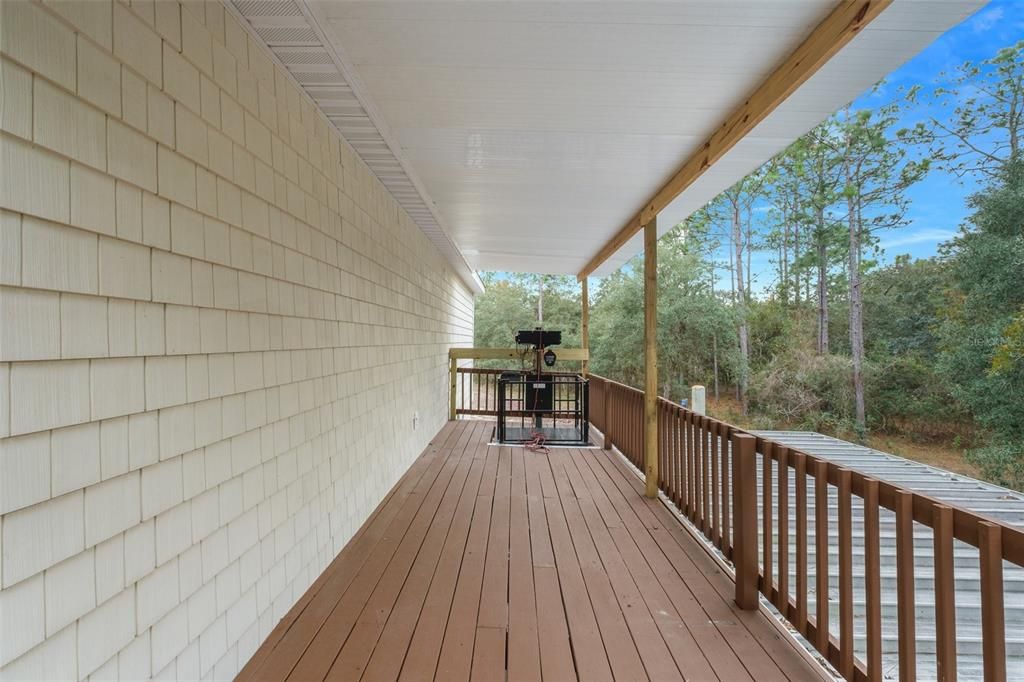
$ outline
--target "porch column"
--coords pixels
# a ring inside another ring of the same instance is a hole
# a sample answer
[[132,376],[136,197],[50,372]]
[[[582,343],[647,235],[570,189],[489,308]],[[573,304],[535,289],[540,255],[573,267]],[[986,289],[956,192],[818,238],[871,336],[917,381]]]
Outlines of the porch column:
[[658,494],[658,434],[657,407],[658,376],[657,371],[657,309],[656,300],[657,278],[657,238],[656,215],[644,227],[644,334],[645,356],[645,384],[644,401],[645,421],[644,453],[646,480],[646,495],[654,499]]
[[[581,283],[581,302],[582,306],[581,317],[581,343],[582,347],[585,351],[589,351],[589,307],[588,278],[584,277]],[[583,376],[589,375],[589,359],[584,359],[582,363],[582,372]]]

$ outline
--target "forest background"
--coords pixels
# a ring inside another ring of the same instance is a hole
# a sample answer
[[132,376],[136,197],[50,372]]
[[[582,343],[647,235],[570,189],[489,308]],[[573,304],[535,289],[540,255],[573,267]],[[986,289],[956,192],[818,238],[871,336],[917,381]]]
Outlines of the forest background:
[[[711,414],[746,427],[816,430],[1024,490],[1024,154],[1024,3],[996,2],[939,40],[916,60],[799,139],[778,156],[737,183],[659,239],[658,335],[661,394],[674,400],[686,399],[693,384],[707,385]],[[541,294],[545,329],[562,329],[565,348],[580,345],[580,287],[573,277],[508,273],[482,273],[486,290],[476,301],[476,346],[509,347],[516,329],[534,328]],[[591,282],[591,372],[635,386],[643,385],[643,261],[640,255],[611,276]],[[958,51],[989,55],[955,62]],[[937,63],[948,67],[927,73]]]

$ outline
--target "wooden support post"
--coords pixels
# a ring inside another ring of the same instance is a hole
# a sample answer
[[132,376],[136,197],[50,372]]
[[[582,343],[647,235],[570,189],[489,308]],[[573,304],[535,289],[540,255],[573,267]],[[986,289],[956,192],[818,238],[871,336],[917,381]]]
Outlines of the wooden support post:
[[450,391],[449,414],[449,420],[456,420],[456,402],[457,380],[457,358],[451,356],[450,363]]
[[644,455],[646,478],[646,495],[650,498],[656,498],[658,494],[658,440],[657,403],[658,384],[657,359],[657,234],[656,217],[652,217],[644,228],[644,323],[645,369],[644,418],[645,429],[644,442]]
[[[581,282],[581,345],[584,350],[589,351],[589,303],[588,278],[583,278]],[[589,372],[589,358],[582,361],[582,372],[583,376],[587,376]]]
[[756,471],[755,437],[744,434],[733,434],[731,442],[733,498],[733,559],[735,570],[735,601],[741,609],[753,610],[758,608],[758,554]]

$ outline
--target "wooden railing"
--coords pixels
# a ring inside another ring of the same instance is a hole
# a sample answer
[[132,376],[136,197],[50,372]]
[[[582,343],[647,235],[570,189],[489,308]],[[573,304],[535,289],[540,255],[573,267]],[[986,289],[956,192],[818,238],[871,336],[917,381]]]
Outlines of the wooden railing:
[[[513,363],[517,366],[527,366],[539,360],[532,350],[526,347],[518,348],[450,348],[448,352],[450,368],[449,373],[449,419],[455,419],[459,415],[497,416],[497,378],[503,370],[499,369],[464,367],[459,365],[460,361],[464,363],[471,360],[500,360]],[[557,348],[556,353],[560,368],[565,367],[564,363],[586,362],[590,357],[588,349],[572,348]]]
[[[458,367],[456,372],[455,411],[456,416],[498,416],[498,378],[506,369]],[[550,415],[560,418],[570,418],[574,415],[573,408],[575,397],[570,386],[556,384],[553,396],[553,411]],[[524,400],[514,392],[520,389],[518,385],[513,385],[509,390],[513,392],[505,397],[509,403],[506,412],[509,416],[519,416],[527,413],[515,407]]]
[[[956,582],[954,578],[954,539],[976,549],[979,555],[981,649],[984,680],[1006,680],[1006,656],[1003,577],[1004,561],[1024,566],[1024,534],[1019,529],[758,436],[662,399],[658,400],[659,486],[663,493],[722,554],[733,562],[737,604],[746,609],[757,608],[760,593],[848,680],[881,680],[883,676],[882,583],[880,571],[880,514],[895,514],[897,643],[895,652],[885,651],[887,665],[897,655],[900,680],[911,680],[917,677],[914,530],[930,529],[934,576],[935,677],[955,680],[957,668]],[[643,392],[594,375],[590,376],[591,422],[605,435],[604,448],[617,447],[627,459],[643,472]],[[863,536],[855,539],[863,549],[855,596],[853,511],[862,519]],[[855,654],[855,603],[864,617],[856,637],[864,643],[862,657]],[[838,584],[830,586],[829,553],[838,564]],[[830,610],[830,590],[838,595],[838,614]],[[836,534],[838,547],[830,546],[830,530]],[[830,506],[838,512],[831,520]]]
[[495,416],[498,414],[497,385],[497,379],[504,370],[484,368],[458,367],[457,374],[455,401],[455,415]]

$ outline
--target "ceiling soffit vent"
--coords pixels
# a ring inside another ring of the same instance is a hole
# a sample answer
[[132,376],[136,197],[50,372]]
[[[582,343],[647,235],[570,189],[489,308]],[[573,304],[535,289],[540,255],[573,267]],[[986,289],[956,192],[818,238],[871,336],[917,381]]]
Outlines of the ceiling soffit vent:
[[347,61],[329,41],[309,6],[302,0],[230,0],[227,5],[270,50],[280,65],[286,70],[389,191],[408,214],[448,260],[475,293],[483,291],[479,278],[443,227],[435,205],[409,167],[397,154],[398,149],[381,117],[376,111]]

